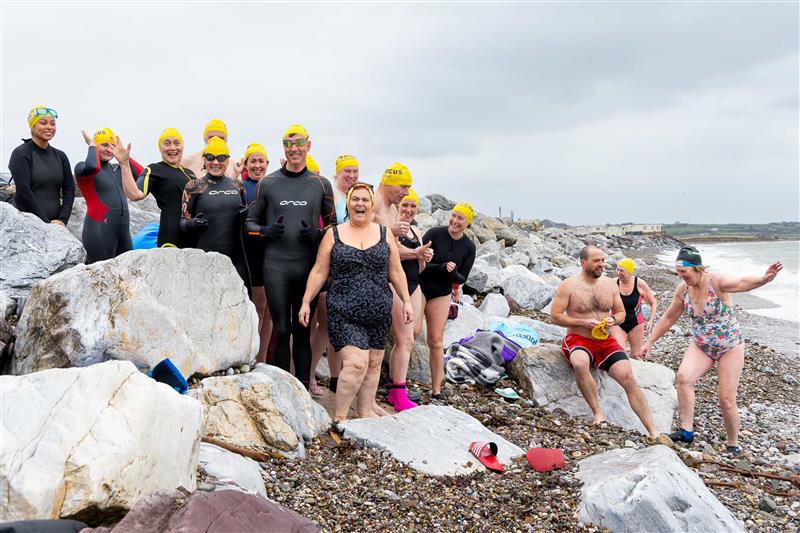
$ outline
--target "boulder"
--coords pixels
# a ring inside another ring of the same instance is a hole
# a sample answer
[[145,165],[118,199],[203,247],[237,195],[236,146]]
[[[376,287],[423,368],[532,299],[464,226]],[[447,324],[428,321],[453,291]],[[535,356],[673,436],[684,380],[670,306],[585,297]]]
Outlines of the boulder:
[[470,227],[473,231],[475,235],[480,243],[491,242],[496,242],[496,236],[493,231],[480,224],[472,224]]
[[510,265],[520,265],[526,268],[528,268],[530,260],[529,256],[525,253],[511,249],[511,253],[505,255]]
[[503,295],[496,293],[491,293],[486,295],[480,307],[480,311],[482,312],[487,316],[494,316],[507,317],[509,313],[510,309],[509,305],[506,299]]
[[[160,216],[160,210],[157,205],[155,199],[152,195],[148,195],[145,199],[139,202],[128,201],[130,217],[130,232],[133,236],[148,223],[159,222]],[[67,225],[67,229],[80,241],[82,240],[82,234],[86,211],[86,203],[84,197],[76,197],[74,202],[71,216]]]
[[201,404],[140,373],[132,363],[125,361],[111,361],[86,368],[53,369],[22,376],[1,376],[0,381],[3,397],[0,414],[3,447],[0,453],[0,515],[6,520],[70,517],[89,522],[88,518],[107,513],[113,515],[131,507],[144,495],[154,490],[184,487],[193,490],[195,486],[202,413]]
[[491,217],[486,217],[484,220],[484,226],[494,233],[498,241],[503,240],[506,246],[511,246],[515,244],[519,236],[507,226],[504,222],[497,218]]
[[605,452],[580,461],[577,476],[583,483],[579,508],[579,518],[583,523],[596,525],[614,532],[636,532],[640,531],[657,532],[744,532],[745,530],[728,509],[717,499],[693,470],[687,467],[675,453],[667,447],[659,445],[641,449],[618,449]]
[[476,330],[481,329],[486,329],[487,326],[485,317],[483,313],[475,307],[467,305],[458,305],[458,317],[446,322],[443,340],[443,344],[445,349],[454,342],[458,342],[461,339],[473,335]]
[[192,532],[215,533],[253,533],[270,532],[293,533],[314,533],[318,531],[317,525],[293,511],[262,497],[235,490],[223,490],[213,492],[157,491],[146,496],[113,528],[101,527],[93,529],[86,529],[81,533],[183,533]]
[[425,213],[417,213],[414,220],[416,225],[420,231],[423,235],[429,229],[435,227],[439,224],[435,218],[431,214]]
[[431,207],[430,211],[434,212],[438,210],[442,210],[449,213],[456,204],[456,202],[450,200],[443,196],[439,194],[429,194],[424,197],[430,202]]
[[489,262],[482,257],[476,258],[465,285],[470,289],[478,293],[483,293],[488,292],[499,286],[500,267],[499,266],[499,255],[496,264]]
[[85,366],[111,359],[130,360],[141,369],[149,369],[165,358],[169,358],[186,378],[194,374],[204,375],[250,362],[255,358],[259,345],[257,313],[229,257],[196,249],[166,248],[132,251],[110,260],[75,267],[38,283],[32,289],[17,329],[17,341],[12,371],[21,374],[54,367]]
[[7,318],[15,312],[16,308],[16,302],[11,296],[10,291],[6,290],[0,290],[0,318]]
[[538,276],[521,265],[511,265],[501,270],[499,274],[499,282],[504,294],[518,304],[521,308],[526,309],[540,310],[551,301],[555,293],[555,288],[547,284]]
[[81,242],[63,227],[55,224],[46,224],[33,214],[21,212],[6,202],[0,202],[0,287],[0,291],[5,291],[10,299],[27,295],[33,284],[48,277],[85,261],[86,254]]
[[200,386],[188,392],[204,405],[203,423],[204,433],[239,446],[265,448],[289,457],[305,457],[305,443],[329,428],[332,421],[323,408],[315,402],[300,382],[290,374],[272,365],[258,364],[253,372],[229,376],[207,378],[201,381]]
[[377,418],[355,419],[343,423],[345,438],[369,447],[387,451],[397,460],[428,475],[441,476],[461,475],[486,470],[469,451],[469,444],[474,441],[492,441],[498,445],[498,460],[507,467],[513,459],[523,455],[523,450],[483,426],[480,422],[463,412],[448,406],[436,406],[426,405],[401,412],[396,415]]
[[206,482],[210,482],[219,490],[229,489],[238,490],[243,490],[266,498],[267,494],[261,472],[261,468],[257,462],[251,459],[208,443],[200,443],[198,469],[209,478]]
[[531,327],[539,334],[540,340],[542,342],[560,343],[566,335],[566,328],[526,317],[524,316],[512,315],[505,321],[512,324],[521,323]]
[[446,226],[448,223],[451,214],[450,210],[437,209],[432,212],[432,216],[436,221],[436,226]]
[[[541,344],[521,351],[506,368],[535,403],[551,411],[560,408],[571,416],[591,418],[591,411],[577,388],[574,373],[561,352],[560,346],[555,344]],[[674,385],[675,373],[670,369],[657,363],[630,360],[634,375],[646,397],[653,415],[654,423],[659,432],[669,432],[677,405],[677,395]],[[593,375],[597,385],[600,404],[608,420],[626,429],[646,433],[644,427],[630,407],[625,393],[621,386],[604,372],[595,370]]]

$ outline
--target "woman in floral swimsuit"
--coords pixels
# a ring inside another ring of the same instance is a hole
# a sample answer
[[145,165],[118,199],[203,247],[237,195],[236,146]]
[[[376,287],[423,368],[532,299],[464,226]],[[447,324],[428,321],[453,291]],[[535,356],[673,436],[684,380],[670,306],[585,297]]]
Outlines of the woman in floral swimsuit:
[[716,363],[719,385],[719,403],[725,427],[727,452],[735,455],[741,453],[742,449],[738,444],[739,418],[736,401],[738,385],[744,363],[744,338],[732,308],[731,293],[746,292],[762,286],[771,281],[783,267],[780,262],[773,263],[762,276],[733,277],[723,276],[711,276],[703,265],[699,251],[693,247],[684,247],[679,251],[675,267],[681,280],[669,307],[655,326],[649,338],[642,348],[642,357],[648,357],[654,343],[677,322],[684,310],[688,313],[691,319],[692,340],[679,367],[676,378],[681,422],[681,429],[669,435],[673,441],[691,443],[694,437],[693,418],[695,399],[694,386],[701,376]]

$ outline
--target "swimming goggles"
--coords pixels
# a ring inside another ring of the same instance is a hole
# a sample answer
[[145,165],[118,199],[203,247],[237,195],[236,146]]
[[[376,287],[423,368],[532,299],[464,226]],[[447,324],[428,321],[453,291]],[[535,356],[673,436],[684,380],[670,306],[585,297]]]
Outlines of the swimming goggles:
[[283,144],[284,148],[289,149],[293,146],[303,147],[307,145],[309,139],[303,138],[292,141],[292,140],[288,139],[283,139]]
[[58,115],[56,111],[51,108],[43,107],[38,107],[33,109],[30,113],[30,117],[39,116],[51,116],[55,119],[57,119]]
[[204,159],[209,162],[216,160],[221,163],[223,163],[228,160],[230,156],[228,155],[222,154],[218,155],[210,154],[206,153],[208,154],[203,154]]

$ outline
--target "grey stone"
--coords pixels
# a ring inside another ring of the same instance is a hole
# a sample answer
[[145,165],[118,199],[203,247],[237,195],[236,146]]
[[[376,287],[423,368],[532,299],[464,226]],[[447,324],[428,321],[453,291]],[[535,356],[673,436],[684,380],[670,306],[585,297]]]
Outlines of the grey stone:
[[[591,418],[591,411],[577,388],[574,373],[562,353],[559,345],[545,343],[520,351],[515,358],[507,367],[508,372],[537,404],[551,411],[560,408],[571,416]],[[677,405],[677,394],[673,384],[676,374],[665,366],[654,363],[630,360],[632,371],[649,404],[656,429],[660,432],[669,432]],[[630,407],[625,393],[621,386],[604,372],[595,370],[593,374],[597,386],[600,405],[609,421],[626,429],[647,434],[642,424]]]
[[475,307],[466,305],[458,305],[458,318],[446,321],[443,343],[445,350],[451,343],[456,342],[463,338],[473,335],[476,330],[481,329],[486,329],[486,319],[483,313]]
[[510,309],[509,305],[506,299],[503,295],[496,293],[491,293],[486,295],[480,307],[480,311],[489,316],[496,316],[507,317],[509,313]]
[[476,259],[473,266],[466,283],[466,286],[479,293],[486,293],[499,286],[499,280],[500,268],[490,263],[481,257]]
[[437,210],[441,210],[449,212],[457,203],[439,194],[429,194],[424,197],[430,202],[431,207],[431,211],[434,212]]
[[773,513],[777,510],[778,506],[774,500],[766,496],[761,498],[758,506],[760,510],[765,511],[763,512]]
[[431,214],[425,213],[417,213],[415,220],[416,225],[420,232],[424,234],[427,230],[436,226],[439,225],[437,221]]
[[266,497],[267,495],[259,464],[254,460],[229,451],[209,443],[201,443],[199,449],[198,468],[203,471],[206,475],[215,478],[210,482],[217,490],[230,489],[242,489],[246,492]]
[[492,441],[498,445],[498,460],[507,467],[514,458],[523,455],[523,450],[489,430],[471,416],[449,406],[421,406],[395,415],[376,418],[350,420],[344,423],[345,438],[359,442],[368,447],[387,451],[397,460],[428,475],[443,476],[461,475],[485,469],[469,451],[469,444],[474,441]]
[[195,249],[160,249],[130,251],[111,260],[77,266],[37,283],[33,288],[18,326],[16,351],[12,365],[12,373],[21,374],[54,367],[85,366],[110,359],[129,360],[141,369],[150,369],[167,356],[186,378],[196,373],[204,375],[253,361],[258,349],[257,314],[242,282],[228,257]]
[[521,265],[512,265],[501,270],[499,274],[499,282],[504,294],[524,309],[540,310],[551,301],[555,293],[555,288],[547,284],[538,276]]
[[86,253],[81,243],[64,227],[54,224],[47,224],[33,214],[20,212],[7,202],[0,202],[0,279],[0,288],[11,298],[26,296],[33,284],[55,274],[85,261]]
[[579,518],[584,523],[591,523],[616,532],[724,532],[744,532],[743,526],[704,484],[700,477],[683,463],[677,455],[667,447],[659,445],[638,450],[632,449],[616,449],[580,461],[577,476],[583,483],[579,508]]

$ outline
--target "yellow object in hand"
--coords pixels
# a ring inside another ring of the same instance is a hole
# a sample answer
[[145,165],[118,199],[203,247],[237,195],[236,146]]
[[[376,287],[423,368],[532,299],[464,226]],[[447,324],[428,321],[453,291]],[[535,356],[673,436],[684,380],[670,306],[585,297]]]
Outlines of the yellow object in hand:
[[594,326],[591,332],[593,338],[600,340],[604,340],[608,338],[608,333],[606,330],[606,323],[603,321]]

